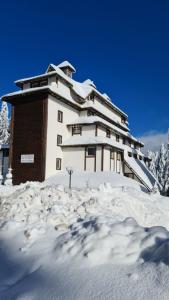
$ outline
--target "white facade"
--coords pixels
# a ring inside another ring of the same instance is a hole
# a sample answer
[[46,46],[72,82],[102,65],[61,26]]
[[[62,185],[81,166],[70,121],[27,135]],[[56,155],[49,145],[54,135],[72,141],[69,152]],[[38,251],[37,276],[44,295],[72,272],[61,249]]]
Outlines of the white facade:
[[152,188],[155,179],[145,167],[144,160],[144,156],[140,149],[144,145],[130,134],[128,126],[128,116],[121,110],[113,104],[107,95],[98,91],[91,80],[86,80],[81,83],[72,79],[72,75],[75,71],[74,67],[69,62],[64,62],[57,66],[50,64],[45,74],[17,81],[16,84],[23,90],[4,96],[9,98],[15,95],[35,93],[40,90],[48,91],[48,104],[46,154],[46,158],[45,179],[59,172],[69,166],[71,166],[78,170],[93,171],[111,171],[123,174],[133,178],[143,183],[148,189]]

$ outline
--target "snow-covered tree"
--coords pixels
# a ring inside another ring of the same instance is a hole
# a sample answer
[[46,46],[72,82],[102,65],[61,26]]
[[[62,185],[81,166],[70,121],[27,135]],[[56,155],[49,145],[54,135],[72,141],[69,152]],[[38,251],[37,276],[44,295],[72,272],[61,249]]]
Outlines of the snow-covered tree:
[[161,186],[161,192],[166,195],[169,196],[169,144],[167,145],[162,144],[159,152],[156,152],[148,151],[148,156],[151,160],[148,164],[148,166],[150,170],[157,179]]
[[2,104],[0,114],[0,145],[4,144],[8,144],[9,142],[9,135],[10,137],[9,130],[9,119],[8,114],[9,116],[8,107],[8,106],[6,102],[2,102]]

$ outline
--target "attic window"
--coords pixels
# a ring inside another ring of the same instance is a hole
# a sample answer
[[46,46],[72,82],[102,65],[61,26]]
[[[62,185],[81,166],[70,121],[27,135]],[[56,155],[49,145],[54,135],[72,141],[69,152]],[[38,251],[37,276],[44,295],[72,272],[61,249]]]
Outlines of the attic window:
[[43,80],[31,82],[31,88],[41,87],[44,86],[48,85],[48,80],[46,79]]

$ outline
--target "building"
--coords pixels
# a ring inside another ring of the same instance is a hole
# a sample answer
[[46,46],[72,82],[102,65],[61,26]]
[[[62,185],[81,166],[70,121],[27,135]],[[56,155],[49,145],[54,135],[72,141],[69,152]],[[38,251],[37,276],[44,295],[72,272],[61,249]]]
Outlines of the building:
[[3,177],[4,180],[7,173],[8,173],[9,161],[9,145],[1,145],[0,148],[0,175],[4,176]]
[[93,171],[112,171],[123,174],[140,182],[146,186],[149,190],[153,187],[155,180],[153,176],[148,170],[144,162],[145,158],[140,149],[144,146],[141,142],[131,135],[128,126],[128,118],[127,114],[113,104],[107,94],[103,94],[98,90],[93,82],[89,78],[81,83],[72,79],[75,69],[69,62],[66,61],[56,66],[51,63],[44,74],[19,80],[15,82],[21,90],[3,96],[2,100],[12,104],[12,124],[10,158],[11,164],[13,171],[13,181],[15,185],[26,181],[42,181],[66,168],[67,166],[71,166],[78,170]]

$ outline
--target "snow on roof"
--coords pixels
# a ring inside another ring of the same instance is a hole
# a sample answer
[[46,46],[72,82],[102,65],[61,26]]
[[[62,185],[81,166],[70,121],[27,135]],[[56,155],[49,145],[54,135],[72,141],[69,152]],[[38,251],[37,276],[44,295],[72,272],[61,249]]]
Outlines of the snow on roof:
[[122,134],[124,136],[128,137],[134,141],[135,142],[137,142],[143,146],[145,145],[142,143],[134,137],[128,132],[125,131],[121,129],[115,125],[114,125],[109,122],[98,116],[89,116],[85,117],[80,117],[73,122],[67,125],[82,124],[89,124],[96,123],[98,122],[103,124],[109,127],[115,131]]
[[107,100],[111,101],[110,97],[105,93],[103,93],[103,95],[106,99],[107,97]]
[[139,155],[144,156],[142,152],[141,151],[137,149],[133,149],[128,146],[115,141],[115,140],[106,137],[98,136],[91,137],[79,136],[72,136],[71,138],[63,142],[61,146],[87,145],[93,145],[102,144],[106,144],[119,149],[127,152],[128,151]]
[[24,95],[40,91],[44,91],[45,90],[49,91],[58,96],[61,97],[66,100],[76,105],[77,106],[79,106],[79,103],[73,100],[69,93],[65,93],[64,91],[60,90],[58,94],[56,89],[55,89],[51,86],[47,85],[42,87],[32,88],[21,90],[11,93],[4,95],[1,97],[2,99],[7,100],[7,98],[12,98],[14,96]]
[[[29,82],[29,81],[51,76],[56,75],[60,76],[62,78],[68,83],[70,84],[73,91],[81,98],[85,100],[91,94],[89,93],[95,92],[96,96],[97,95],[106,101],[110,106],[121,114],[127,117],[127,114],[124,112],[114,104],[106,94],[103,94],[97,90],[95,86],[90,79],[89,81],[81,83],[74,80],[68,76],[61,70],[60,65],[63,66],[67,63],[69,64],[69,62],[64,62],[57,66],[53,64],[50,64],[46,72],[46,73],[39,75],[31,77],[25,78],[15,81],[15,84],[21,87],[23,83]],[[51,66],[53,69],[54,70],[48,73],[48,72],[48,71]],[[90,85],[89,83],[90,80]]]
[[60,67],[58,68],[63,68],[68,67],[74,72],[76,72],[76,70],[73,66],[72,64],[67,61],[64,61],[56,66]]
[[47,67],[46,73],[51,72],[51,70],[54,71],[58,70],[57,69],[56,65],[52,64],[49,64],[48,69]]
[[92,80],[88,79],[84,81],[83,84],[91,86],[95,88],[96,88],[96,86]]
[[138,159],[133,158],[135,157],[129,157],[127,153],[124,153],[124,159],[139,178],[141,178],[144,183],[151,189],[152,189],[156,181],[155,177],[152,174],[148,169],[143,161],[142,161]]

